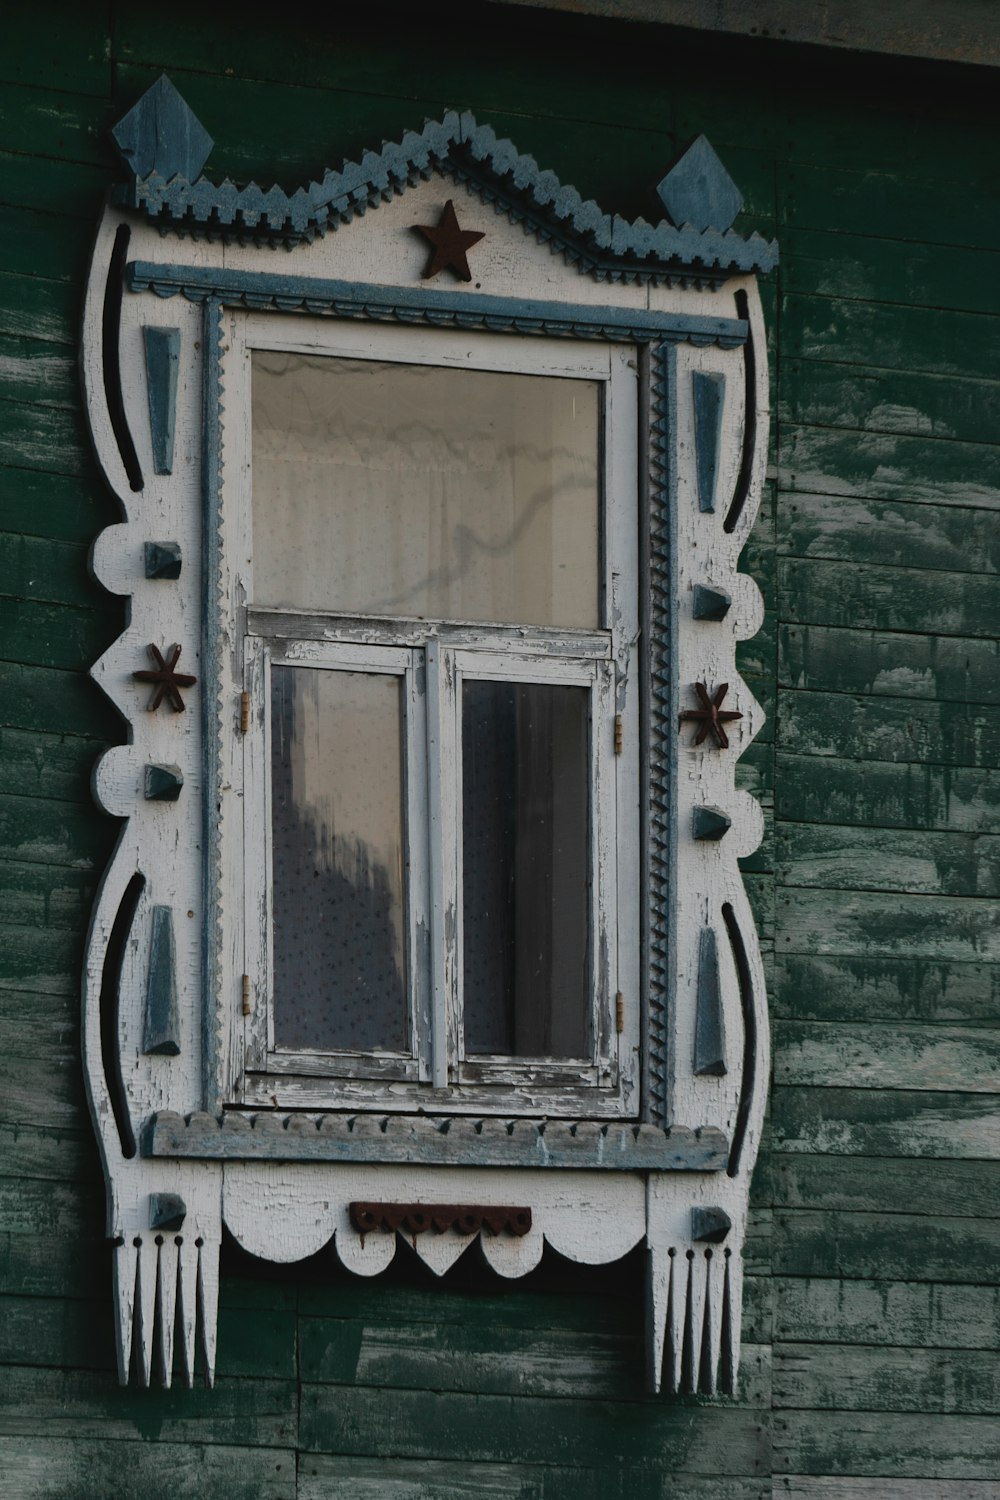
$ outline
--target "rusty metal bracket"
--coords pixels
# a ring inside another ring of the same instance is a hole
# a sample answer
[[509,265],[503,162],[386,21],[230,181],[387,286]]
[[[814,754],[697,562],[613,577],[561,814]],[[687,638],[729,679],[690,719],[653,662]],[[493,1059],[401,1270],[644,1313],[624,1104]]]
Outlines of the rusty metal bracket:
[[402,1232],[413,1235],[433,1230],[441,1234],[450,1228],[462,1235],[474,1235],[486,1229],[495,1235],[507,1233],[521,1238],[531,1230],[532,1215],[530,1207],[421,1204],[392,1204],[354,1201],[348,1205],[352,1226],[361,1234],[379,1231]]

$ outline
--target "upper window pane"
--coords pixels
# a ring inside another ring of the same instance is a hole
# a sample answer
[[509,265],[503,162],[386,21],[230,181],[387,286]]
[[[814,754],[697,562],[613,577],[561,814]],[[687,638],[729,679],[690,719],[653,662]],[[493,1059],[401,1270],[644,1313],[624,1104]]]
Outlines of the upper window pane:
[[257,351],[252,355],[254,604],[279,608],[585,628],[599,626],[599,381]]

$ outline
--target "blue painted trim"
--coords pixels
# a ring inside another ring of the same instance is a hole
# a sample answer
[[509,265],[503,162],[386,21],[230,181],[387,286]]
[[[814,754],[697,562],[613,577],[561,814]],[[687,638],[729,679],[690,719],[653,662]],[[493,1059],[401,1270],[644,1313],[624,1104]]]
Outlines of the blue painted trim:
[[395,1114],[339,1113],[309,1114],[262,1111],[250,1115],[232,1109],[217,1117],[204,1112],[186,1117],[168,1110],[149,1117],[140,1136],[143,1157],[235,1161],[251,1160],[419,1164],[442,1166],[569,1168],[605,1171],[725,1171],[729,1157],[729,1142],[718,1127],[660,1129],[649,1125],[560,1120],[547,1121]]
[[222,1109],[223,1094],[221,1030],[224,1024],[225,997],[221,995],[217,949],[222,911],[222,878],[218,815],[221,792],[222,728],[224,708],[222,702],[221,566],[223,553],[221,531],[223,382],[222,378],[223,310],[218,300],[210,299],[205,304],[202,343],[204,363],[203,416],[204,450],[203,473],[203,624],[201,689],[203,714],[202,817],[204,859],[204,896],[202,1054],[204,1108],[216,1112]]
[[186,1203],[179,1194],[171,1192],[149,1194],[149,1222],[151,1230],[160,1230],[177,1231],[182,1227],[187,1211]]
[[673,224],[703,233],[710,229],[727,230],[743,207],[743,197],[706,137],[702,133],[691,142],[657,186],[657,192]]
[[182,556],[179,543],[172,542],[145,542],[144,554],[145,574],[147,579],[174,580],[180,577],[182,566]]
[[696,456],[696,474],[700,512],[714,513],[722,435],[722,427],[726,380],[724,373],[693,371],[692,376],[692,391]]
[[176,963],[172,911],[169,906],[156,905],[152,907],[150,948],[144,1010],[143,1053],[172,1056],[180,1054],[180,1030],[176,976]]
[[691,1237],[696,1242],[721,1243],[727,1236],[732,1227],[732,1221],[728,1213],[720,1207],[694,1207],[691,1212]]
[[696,1076],[724,1076],[727,1072],[724,1022],[719,971],[717,941],[714,927],[705,927],[700,934],[697,985],[694,1057],[693,1070]]
[[181,334],[179,328],[164,328],[147,325],[143,330],[148,402],[154,468],[154,472],[162,475],[172,473],[176,419],[176,403],[180,358]]
[[717,842],[723,838],[732,826],[730,817],[723,810],[707,805],[698,805],[692,811],[692,838],[696,841]]
[[150,801],[177,802],[184,783],[184,778],[180,768],[174,765],[147,764],[145,768],[144,781],[144,799]]
[[672,884],[677,857],[677,833],[674,805],[677,753],[676,718],[679,710],[675,660],[678,614],[676,580],[677,474],[675,451],[678,403],[677,347],[667,342],[653,349],[650,364],[650,427],[648,529],[649,686],[646,718],[648,726],[648,786],[645,804],[647,808],[644,935],[648,971],[646,989],[647,1044],[645,1117],[662,1127],[668,1124],[670,1026],[674,1008],[673,973],[676,945],[676,918]]
[[670,341],[734,349],[743,345],[750,327],[746,319],[727,318],[506,298],[457,291],[439,292],[421,288],[401,288],[293,275],[134,261],[127,266],[127,283],[132,291],[150,290],[164,298],[182,293],[189,301],[212,299],[257,310],[333,312],[338,315],[376,321],[424,322],[438,326],[533,334],[565,334],[582,338],[627,339],[637,342]]
[[723,591],[705,585],[697,584],[693,588],[692,615],[694,619],[704,621],[720,621],[725,618],[732,604],[731,597]]
[[137,178],[145,178],[154,172],[164,179],[176,177],[197,179],[213,146],[213,141],[166,74],[161,75],[112,129],[111,135],[123,159]]
[[[241,188],[227,180],[219,184],[161,170],[140,173],[116,195],[125,206],[145,212],[159,227],[195,237],[257,239],[291,248],[334,230],[434,174],[447,175],[467,185],[538,237],[562,250],[568,261],[601,280],[672,281],[684,275],[703,284],[719,285],[728,275],[771,270],[777,261],[777,246],[754,233],[745,238],[729,228],[739,194],[704,137],[694,144],[692,164],[675,166],[676,188],[699,207],[701,227],[627,220],[607,213],[557,178],[469,113],[449,112],[439,121],[427,121],[423,128],[322,176],[322,181],[289,194],[276,187],[265,190],[253,183]],[[717,165],[707,174],[699,151]],[[714,227],[703,221],[715,211],[721,219]],[[699,162],[701,187],[692,187]]]

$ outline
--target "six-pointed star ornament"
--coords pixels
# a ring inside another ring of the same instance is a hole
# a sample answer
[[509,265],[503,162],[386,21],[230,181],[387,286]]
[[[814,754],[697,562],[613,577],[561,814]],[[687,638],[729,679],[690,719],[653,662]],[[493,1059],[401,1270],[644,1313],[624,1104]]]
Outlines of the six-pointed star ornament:
[[452,199],[445,203],[437,226],[413,225],[413,230],[423,236],[432,246],[432,252],[422,273],[422,279],[431,279],[447,268],[452,270],[458,279],[471,282],[472,277],[467,258],[467,250],[484,238],[484,232],[460,229]]
[[699,728],[693,742],[695,746],[701,745],[711,730],[720,748],[728,748],[729,740],[724,727],[725,723],[742,719],[742,713],[737,711],[720,711],[728,689],[728,683],[721,684],[711,696],[706,683],[692,684],[702,707],[683,710],[680,715],[681,722],[699,722]]
[[176,667],[181,651],[181,645],[175,645],[168,649],[168,661],[156,646],[151,643],[148,648],[156,668],[133,671],[133,677],[137,680],[157,685],[148,705],[149,712],[155,712],[165,699],[176,712],[183,712],[186,706],[181,696],[180,689],[194,686],[198,680],[194,675],[178,673]]

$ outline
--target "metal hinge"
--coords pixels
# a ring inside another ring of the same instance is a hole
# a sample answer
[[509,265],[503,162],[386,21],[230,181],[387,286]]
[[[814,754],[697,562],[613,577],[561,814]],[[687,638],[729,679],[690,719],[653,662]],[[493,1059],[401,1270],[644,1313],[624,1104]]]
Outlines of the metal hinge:
[[250,976],[243,973],[241,990],[242,996],[242,1012],[243,1016],[249,1016],[252,1012],[251,983]]
[[240,733],[244,735],[248,732],[250,720],[250,695],[248,691],[243,691],[240,696]]
[[623,754],[624,742],[624,735],[623,716],[616,713],[614,721],[614,754],[619,755]]
[[624,1032],[625,1010],[625,998],[623,993],[620,991],[616,993],[615,1006],[616,1030],[619,1035]]

